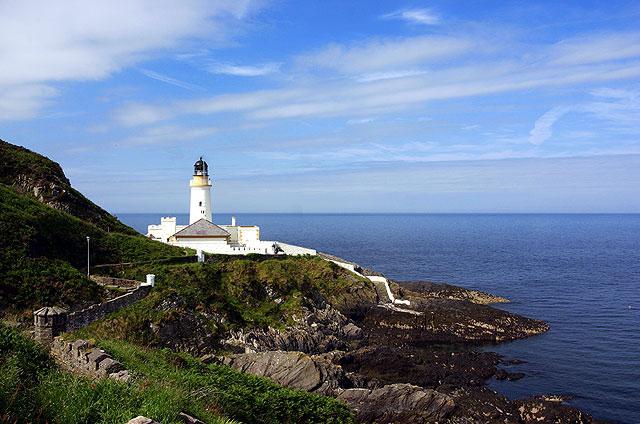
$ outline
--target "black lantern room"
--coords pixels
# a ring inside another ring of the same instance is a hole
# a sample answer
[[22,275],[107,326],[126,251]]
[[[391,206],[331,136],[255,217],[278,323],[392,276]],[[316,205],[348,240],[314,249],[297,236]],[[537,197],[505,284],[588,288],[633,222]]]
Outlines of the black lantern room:
[[195,162],[194,167],[194,175],[197,176],[208,176],[208,164],[200,156],[199,160]]

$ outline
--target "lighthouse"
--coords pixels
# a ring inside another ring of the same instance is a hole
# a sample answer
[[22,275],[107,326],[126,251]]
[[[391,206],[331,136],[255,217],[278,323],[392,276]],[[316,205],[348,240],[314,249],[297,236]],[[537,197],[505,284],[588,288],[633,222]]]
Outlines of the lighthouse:
[[194,172],[190,184],[190,212],[189,225],[203,218],[210,222],[212,221],[211,188],[212,184],[209,178],[208,165],[201,157],[194,165]]

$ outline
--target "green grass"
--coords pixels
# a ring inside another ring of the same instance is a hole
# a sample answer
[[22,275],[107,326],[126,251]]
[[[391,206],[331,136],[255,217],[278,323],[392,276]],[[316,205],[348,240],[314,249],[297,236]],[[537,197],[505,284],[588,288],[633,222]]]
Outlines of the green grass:
[[212,364],[206,365],[186,354],[163,350],[144,349],[119,341],[100,341],[99,345],[124,364],[126,368],[144,376],[140,384],[152,386],[161,383],[165,388],[173,390],[176,396],[197,400],[202,409],[198,413],[205,410],[218,412],[226,416],[248,423],[353,423],[354,419],[348,407],[332,398],[312,394],[302,391],[282,387],[267,379],[245,374],[228,367]]
[[353,416],[347,407],[334,399],[310,394],[302,391],[287,389],[265,379],[244,374],[224,366],[206,365],[185,354],[178,354],[165,350],[146,350],[123,342],[103,341],[99,343],[137,376],[131,383],[123,383],[108,379],[94,381],[60,370],[41,347],[12,329],[0,325],[0,422],[68,424],[82,423],[121,424],[138,415],[144,415],[166,424],[182,423],[177,414],[185,412],[208,423],[230,423],[229,417],[247,423],[354,423]]

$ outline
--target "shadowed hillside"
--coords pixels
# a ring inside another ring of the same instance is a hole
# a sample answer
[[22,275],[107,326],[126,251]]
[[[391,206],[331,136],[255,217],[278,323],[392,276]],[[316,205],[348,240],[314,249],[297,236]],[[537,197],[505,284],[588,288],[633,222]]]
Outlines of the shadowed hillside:
[[135,230],[123,224],[114,216],[89,200],[79,192],[72,187],[59,164],[41,155],[19,146],[14,145],[0,139],[0,182],[9,186],[20,193],[29,195],[41,202],[56,209],[63,211],[89,222],[95,225],[102,230],[120,232],[126,234],[136,234]]

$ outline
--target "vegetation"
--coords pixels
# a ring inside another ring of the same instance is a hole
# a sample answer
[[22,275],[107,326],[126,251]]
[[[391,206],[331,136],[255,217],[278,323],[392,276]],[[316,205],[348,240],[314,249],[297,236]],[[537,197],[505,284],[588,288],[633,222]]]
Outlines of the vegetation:
[[265,379],[247,375],[223,366],[205,365],[186,354],[178,354],[165,350],[145,350],[121,342],[105,341],[100,343],[138,377],[131,383],[122,383],[107,379],[95,381],[73,375],[59,369],[41,347],[12,329],[0,325],[0,421],[16,423],[106,423],[121,424],[138,415],[148,416],[164,423],[179,423],[178,414],[183,411],[210,423],[231,422],[223,416],[246,422],[259,423],[350,423],[354,421],[347,407],[335,400],[281,387]]
[[116,218],[89,200],[72,187],[59,164],[41,155],[19,146],[0,140],[0,183],[10,186],[20,193],[35,197],[37,192],[38,200],[66,211],[77,217],[92,223],[102,229],[132,235],[136,234],[135,230],[123,224]]
[[[163,312],[159,307],[166,298],[177,295],[184,303],[184,309],[199,314],[215,333],[238,327],[246,328],[271,326],[277,328],[283,328],[302,314],[303,299],[334,299],[356,283],[371,284],[318,257],[288,257],[267,259],[261,258],[226,258],[221,261],[176,265],[151,264],[125,268],[111,273],[124,278],[141,279],[148,273],[156,273],[156,287],[151,295],[136,304],[121,310],[75,334],[80,337],[102,339],[120,339],[146,346],[162,345],[152,332],[150,323],[161,325],[163,321],[175,319],[175,311]],[[224,329],[209,317],[224,317]]]
[[[216,257],[207,264],[181,262],[194,252],[147,239],[123,224],[72,188],[59,165],[42,156],[0,140],[0,312],[24,313],[29,320],[33,309],[46,305],[76,307],[104,300],[105,290],[86,277],[86,236],[91,238],[91,265],[133,263],[129,265],[107,266],[93,269],[105,274],[140,280],[148,273],[156,274],[157,287],[147,298],[77,332],[84,337],[93,338],[129,369],[136,378],[127,384],[107,379],[94,381],[62,371],[41,348],[15,331],[0,324],[0,422],[27,423],[122,423],[138,415],[145,415],[165,423],[179,423],[178,413],[183,411],[210,423],[228,422],[228,418],[253,423],[350,423],[355,421],[348,407],[333,399],[281,387],[269,380],[244,374],[224,366],[205,365],[187,354],[158,349],[161,345],[150,324],[179,319],[182,312],[197,313],[214,333],[237,327],[285,326],[301,313],[305,299],[335,299],[355,284],[370,284],[319,258]],[[170,299],[180,299],[180,308],[161,308]]]
[[100,287],[86,278],[81,269],[86,266],[86,236],[91,238],[91,264],[124,262],[184,255],[184,250],[150,240],[140,235],[131,235],[104,231],[92,224],[66,213],[47,206],[28,196],[20,194],[4,184],[0,184],[0,278],[0,310],[10,306],[15,310],[31,309],[48,303],[63,306],[68,306],[99,301],[103,293]]

